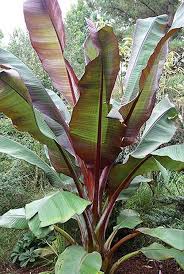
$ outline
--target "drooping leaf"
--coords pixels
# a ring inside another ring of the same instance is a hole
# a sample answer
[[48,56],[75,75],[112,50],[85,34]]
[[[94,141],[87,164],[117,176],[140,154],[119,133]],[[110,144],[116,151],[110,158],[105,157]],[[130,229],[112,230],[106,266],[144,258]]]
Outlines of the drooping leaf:
[[120,151],[120,147],[122,127],[121,123],[118,120],[107,118],[107,116],[111,108],[110,101],[112,90],[119,68],[119,53],[117,41],[110,27],[105,27],[98,32],[98,37],[101,42],[101,51],[98,57],[88,64],[84,75],[79,82],[80,96],[79,100],[74,108],[70,125],[70,131],[76,152],[83,160],[92,165],[100,159],[102,168],[107,164],[112,162],[116,157]]
[[41,223],[39,219],[39,216],[38,215],[34,215],[31,219],[28,220],[28,224],[29,228],[34,235],[38,238],[43,238],[51,232],[54,228],[55,227],[51,226],[41,227]]
[[170,259],[175,259],[176,261],[183,270],[184,270],[184,252],[173,248],[168,248],[163,246],[163,245],[156,243],[154,243],[149,246],[145,247],[142,248],[141,251],[144,255],[150,259],[160,261]]
[[58,146],[58,142],[56,137],[51,130],[47,125],[44,120],[40,112],[33,108],[30,96],[26,87],[22,81],[19,75],[15,70],[7,68],[8,67],[1,66],[0,75],[0,111],[6,114],[10,118],[12,119],[14,126],[16,126],[18,130],[23,131],[27,131],[36,139],[47,146],[49,150],[49,154],[52,159],[52,163],[56,170],[65,174],[71,176],[71,172],[66,161],[66,159],[72,163],[74,160],[72,156],[65,150]]
[[180,171],[184,169],[184,144],[177,144],[179,145],[174,145],[162,148],[155,151],[151,153],[158,162],[162,164],[162,166],[169,170],[173,170]]
[[71,274],[69,273],[76,274],[94,274],[103,273],[99,271],[101,270],[102,262],[101,255],[97,252],[87,253],[82,246],[71,246],[66,248],[64,252],[60,254],[56,263],[55,268],[55,273],[58,274]]
[[27,148],[20,144],[12,140],[11,140],[4,136],[0,135],[0,153],[5,153],[13,157],[24,160],[38,167],[44,171],[52,184],[55,186],[59,186],[61,187],[65,185],[63,183],[62,185],[62,180],[56,172],[47,164],[43,161],[33,152]]
[[28,228],[28,223],[26,219],[25,213],[25,209],[24,208],[20,208],[18,209],[12,209],[5,213],[4,215],[0,216],[0,227],[8,228],[19,229],[24,229]]
[[71,67],[68,63],[64,58],[63,53],[65,45],[65,36],[64,27],[62,19],[62,14],[57,0],[27,0],[24,4],[24,13],[26,24],[28,29],[32,44],[38,55],[42,63],[44,68],[50,76],[53,82],[54,87],[59,90],[70,104],[73,105],[75,104],[78,98],[76,87],[77,78],[74,73]]
[[183,251],[184,249],[184,230],[174,229],[172,228],[158,227],[156,228],[138,228],[137,230],[144,234],[157,238],[168,244],[173,247],[179,250]]
[[165,168],[169,170],[171,170],[180,171],[184,169],[184,146],[183,144],[179,145],[174,145],[162,148],[155,151],[150,154],[149,156],[142,159],[135,158],[131,156],[128,159],[125,163],[120,164],[116,164],[111,170],[108,183],[110,188],[115,189],[123,182],[125,182],[129,177],[129,184],[133,178],[139,175],[143,175],[150,172],[155,171],[160,171],[160,168],[155,160],[155,159]]
[[40,222],[40,227],[45,227],[58,223],[62,223],[66,222],[76,214],[80,215],[90,203],[90,202],[85,200],[81,198],[76,195],[66,191],[61,191],[63,192],[57,192],[49,196],[47,196],[39,200],[34,201],[26,205],[26,218],[30,220],[33,217],[37,215]]
[[159,102],[153,110],[152,114],[146,123],[146,125],[144,131],[142,135],[139,143],[135,150],[131,155],[136,158],[143,158],[159,147],[161,144],[169,142],[170,140],[173,136],[176,130],[176,128],[174,124],[174,120],[177,116],[177,112],[174,106],[169,100],[167,97],[166,97]]
[[135,194],[141,183],[148,183],[152,181],[152,179],[143,177],[144,176],[138,175],[140,176],[136,176],[131,182],[128,188],[124,189],[120,194],[117,200],[118,202],[119,200],[124,202],[128,200],[131,196]]
[[142,221],[139,213],[133,210],[129,209],[124,209],[126,210],[121,210],[119,215],[117,219],[117,225],[113,228],[116,230],[118,230],[122,228],[127,228],[132,229],[134,228],[141,223],[142,223]]
[[64,120],[54,103],[39,80],[36,78],[32,72],[24,63],[11,53],[5,50],[1,49],[0,50],[0,63],[5,65],[7,64],[14,68],[20,75],[23,81],[29,92],[34,107],[47,116],[56,121],[62,125]]

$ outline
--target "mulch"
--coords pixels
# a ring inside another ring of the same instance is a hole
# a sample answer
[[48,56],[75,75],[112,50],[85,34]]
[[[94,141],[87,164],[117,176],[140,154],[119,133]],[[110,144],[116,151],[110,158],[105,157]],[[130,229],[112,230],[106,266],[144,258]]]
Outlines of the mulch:
[[[169,260],[162,262],[158,262],[151,260],[149,260],[143,256],[139,256],[131,259],[124,263],[122,267],[118,270],[116,274],[184,274],[184,273],[173,260]],[[46,267],[37,267],[33,269],[29,268],[18,269],[13,266],[9,265],[4,265],[0,266],[0,274],[38,274],[41,272],[50,270]]]
[[176,264],[174,260],[169,260],[160,262],[151,260],[149,260],[143,256],[137,256],[139,257],[135,257],[125,262],[119,271],[117,271],[117,274],[184,274],[184,271],[180,269],[178,265]]
[[33,269],[31,268],[16,268],[15,266],[9,265],[5,264],[7,265],[1,265],[0,268],[0,274],[6,274],[4,273],[9,274],[38,274],[45,271],[49,271],[48,267],[44,267],[40,266]]

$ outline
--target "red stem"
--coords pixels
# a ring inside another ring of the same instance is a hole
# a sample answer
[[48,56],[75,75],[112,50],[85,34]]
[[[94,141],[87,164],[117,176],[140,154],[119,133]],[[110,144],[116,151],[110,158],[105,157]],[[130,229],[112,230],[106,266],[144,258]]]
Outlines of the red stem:
[[113,255],[118,248],[127,241],[133,238],[134,238],[140,234],[142,233],[138,231],[137,231],[133,233],[132,233],[128,235],[127,235],[120,240],[111,248],[107,254],[107,256],[109,256]]
[[119,186],[115,192],[114,192],[110,198],[109,203],[102,216],[96,228],[96,231],[98,235],[98,237],[104,240],[105,236],[105,234],[108,222],[113,209],[117,199],[122,190],[127,188],[129,185],[132,179],[132,177],[135,173],[146,160],[152,156],[150,155],[149,155],[141,161],[133,170],[127,177]]
[[112,166],[106,166],[103,170],[100,177],[99,186],[99,210],[100,214],[102,210],[102,203],[103,195],[106,185],[108,177],[111,167]]

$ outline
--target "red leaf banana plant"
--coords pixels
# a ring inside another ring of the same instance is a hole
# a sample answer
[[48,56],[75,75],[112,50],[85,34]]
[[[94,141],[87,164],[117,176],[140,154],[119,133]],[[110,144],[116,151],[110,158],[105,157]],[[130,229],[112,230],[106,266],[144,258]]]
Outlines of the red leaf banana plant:
[[[151,180],[142,176],[146,173],[159,170],[164,175],[168,169],[181,171],[184,167],[184,145],[177,145],[160,148],[162,144],[169,142],[176,130],[174,123],[178,113],[168,98],[164,98],[155,106],[157,92],[159,88],[159,81],[167,55],[169,38],[184,26],[184,3],[179,7],[176,13],[171,26],[168,25],[168,15],[138,20],[135,29],[132,51],[128,68],[124,82],[124,91],[119,109],[111,103],[112,93],[120,68],[120,59],[117,39],[111,27],[106,26],[99,30],[92,21],[87,20],[89,35],[84,45],[86,65],[85,71],[81,79],[77,79],[74,70],[64,56],[65,44],[65,32],[60,7],[57,0],[26,0],[24,4],[24,16],[32,45],[37,53],[44,68],[50,76],[54,87],[61,93],[60,97],[53,92],[46,90],[27,67],[18,59],[10,53],[4,50],[0,49],[0,111],[12,119],[13,124],[21,131],[26,131],[47,147],[51,166],[42,161],[37,155],[15,142],[1,135],[0,151],[29,162],[44,170],[54,187],[59,187],[59,191],[42,199],[26,205],[25,209],[11,210],[2,216],[0,220],[0,226],[19,228],[29,227],[39,238],[54,229],[62,234],[70,245],[58,258],[55,268],[55,273],[104,273],[115,273],[119,266],[127,259],[142,252],[150,258],[159,259],[157,253],[152,250],[159,250],[164,254],[169,254],[166,258],[175,258],[182,268],[184,267],[178,258],[184,249],[184,244],[177,240],[175,235],[184,236],[184,231],[162,228],[155,228],[151,229],[139,227],[142,221],[136,212],[129,210],[122,210],[118,219],[118,224],[107,238],[107,227],[113,210],[118,200],[125,201],[137,188],[141,182],[147,182]],[[150,235],[158,238],[172,247],[171,249],[155,244],[126,255],[112,265],[112,258],[117,249],[127,241],[142,234]],[[81,234],[81,246],[66,232],[56,225],[67,221],[71,218],[76,218]],[[128,227],[130,233],[118,241],[114,242],[117,231]],[[135,144],[135,149],[123,160],[119,160],[123,154],[124,148]],[[64,97],[72,109],[71,114],[61,99]],[[67,175],[71,179],[63,180],[62,174]],[[170,236],[169,240],[163,236],[167,232]],[[74,262],[71,267],[68,260],[72,258]]]

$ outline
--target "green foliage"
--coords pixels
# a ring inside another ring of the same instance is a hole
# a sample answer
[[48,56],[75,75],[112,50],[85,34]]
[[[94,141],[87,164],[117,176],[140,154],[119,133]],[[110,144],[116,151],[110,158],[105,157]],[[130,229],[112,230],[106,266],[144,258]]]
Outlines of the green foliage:
[[116,0],[87,0],[87,3],[92,7],[98,9],[102,16],[106,17],[109,21],[113,21],[117,22],[115,24],[122,27],[122,22],[126,25],[131,25],[129,24],[135,23],[136,20],[140,18],[144,18],[153,16],[157,16],[161,14],[166,14],[171,13],[173,14],[175,9],[179,3],[179,0],[174,1],[164,0],[157,0],[153,2],[154,1],[148,0],[136,0],[138,1],[130,0],[131,1],[122,0],[117,2]]
[[19,239],[14,247],[10,257],[13,264],[19,265],[21,267],[25,267],[34,263],[40,259],[39,253],[35,251],[39,248],[43,248],[47,245],[52,244],[53,241],[56,240],[56,236],[53,234],[52,234],[41,240],[37,239],[31,232],[26,232]]
[[[4,154],[0,154],[0,170],[1,174],[0,181],[0,213],[2,214],[11,208],[22,207],[26,202],[30,201],[35,196],[37,196],[40,185],[47,185],[48,180],[46,178],[43,172],[39,170],[33,166],[29,164],[24,161],[14,159]],[[10,138],[15,141],[18,141],[22,144],[36,152],[41,158],[45,158],[43,149],[39,143],[37,142],[26,133],[22,133],[13,128],[10,119],[0,119],[0,133]],[[30,182],[32,182],[32,186],[30,189]]]
[[163,226],[181,229],[184,229],[184,222],[183,213],[184,203],[182,197],[184,194],[184,189],[183,185],[184,179],[184,175],[177,173],[171,173],[170,179],[167,183],[163,183],[161,179],[156,186],[152,185],[151,184],[151,188],[148,184],[143,183],[137,191],[135,195],[134,195],[127,201],[126,206],[127,208],[134,209],[140,213],[143,221],[144,226],[152,227],[153,226]]
[[[29,164],[24,161],[13,159],[5,154],[1,154],[0,157],[0,213],[1,215],[7,211],[11,208],[16,208],[24,206],[25,204],[33,199],[33,197],[40,197],[42,190],[43,186],[47,193],[48,180],[43,172],[39,170],[33,166]],[[44,152],[42,146],[32,138],[28,134],[17,131],[12,125],[11,120],[7,119],[0,119],[0,133],[10,138],[15,141],[19,142],[30,149],[36,151],[41,158],[45,159]],[[0,262],[7,262],[12,251],[13,247],[18,239],[22,233],[21,231],[0,228]],[[30,182],[32,186],[30,187]]]
[[28,249],[24,252],[17,247],[17,248],[14,249],[12,254],[11,255],[13,264],[14,263],[18,260],[20,264],[20,267],[25,267],[29,265],[27,264],[31,264],[35,262],[38,257],[38,255],[34,253],[34,248],[32,248]]

